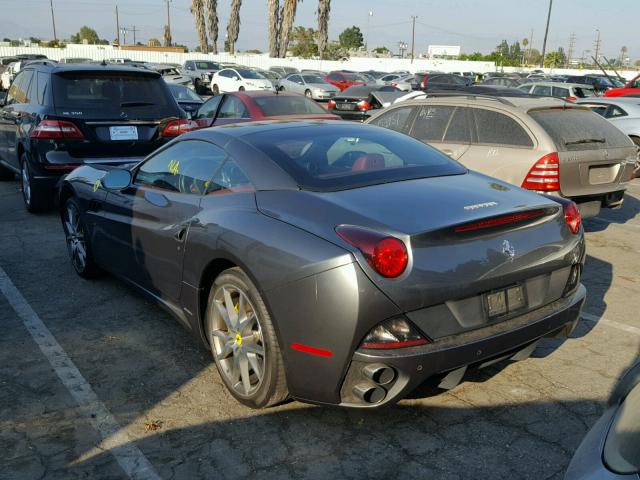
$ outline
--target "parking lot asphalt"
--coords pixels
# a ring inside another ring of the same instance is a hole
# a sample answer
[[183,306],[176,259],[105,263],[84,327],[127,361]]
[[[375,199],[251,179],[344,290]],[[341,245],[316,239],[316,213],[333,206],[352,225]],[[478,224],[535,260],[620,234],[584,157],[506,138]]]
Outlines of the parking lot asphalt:
[[374,411],[350,410],[291,403],[263,411],[253,411],[237,403],[226,391],[209,356],[178,323],[131,288],[108,276],[90,282],[77,277],[70,265],[58,217],[55,213],[33,216],[24,212],[18,181],[0,183],[0,332],[0,479],[72,478],[117,479],[126,477],[175,479],[190,478],[440,478],[542,479],[561,478],[579,442],[604,410],[605,402],[619,375],[638,357],[640,349],[640,318],[636,301],[640,294],[640,180],[632,185],[622,209],[585,222],[588,254],[583,280],[588,290],[585,318],[568,341],[543,340],[530,359],[474,372],[466,382],[446,393],[423,392],[392,407]]

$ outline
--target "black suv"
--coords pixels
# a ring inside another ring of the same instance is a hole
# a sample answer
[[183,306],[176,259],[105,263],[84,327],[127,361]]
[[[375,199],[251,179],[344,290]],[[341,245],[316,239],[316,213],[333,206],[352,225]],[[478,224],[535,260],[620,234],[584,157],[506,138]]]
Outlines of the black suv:
[[5,98],[0,103],[0,179],[13,179],[16,172],[21,175],[25,206],[31,212],[46,210],[52,203],[52,194],[60,177],[84,163],[132,163],[138,161],[174,137],[193,128],[194,124],[190,122],[171,94],[166,84],[157,72],[123,66],[80,64],[59,65],[44,61],[28,65],[18,73]]

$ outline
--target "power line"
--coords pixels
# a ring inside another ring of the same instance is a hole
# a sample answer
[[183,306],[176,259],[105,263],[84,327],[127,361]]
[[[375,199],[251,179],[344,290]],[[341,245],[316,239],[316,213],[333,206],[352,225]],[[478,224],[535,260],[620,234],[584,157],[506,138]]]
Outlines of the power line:
[[594,44],[594,57],[596,62],[599,62],[600,56],[601,42],[600,35],[600,31],[598,28],[596,31],[596,38]]

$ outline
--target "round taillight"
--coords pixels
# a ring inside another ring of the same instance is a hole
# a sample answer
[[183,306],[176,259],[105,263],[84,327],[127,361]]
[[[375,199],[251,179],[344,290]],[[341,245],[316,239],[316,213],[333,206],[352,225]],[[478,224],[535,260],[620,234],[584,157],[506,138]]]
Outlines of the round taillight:
[[403,273],[407,266],[408,260],[408,255],[405,246],[399,239],[391,237],[386,237],[377,243],[374,248],[373,253],[369,261],[373,268],[381,275],[388,278],[392,278],[397,277]]
[[329,100],[327,106],[330,110],[331,109],[336,107],[336,102],[333,100]]
[[581,225],[581,216],[579,210],[577,206],[574,202],[570,202],[563,206],[565,221],[572,233],[576,234],[579,230]]

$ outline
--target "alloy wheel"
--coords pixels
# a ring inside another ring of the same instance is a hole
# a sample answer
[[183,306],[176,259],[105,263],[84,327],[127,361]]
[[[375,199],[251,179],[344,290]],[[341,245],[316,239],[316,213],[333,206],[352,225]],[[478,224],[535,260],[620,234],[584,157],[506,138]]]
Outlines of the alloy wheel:
[[250,397],[261,387],[266,367],[266,353],[262,330],[256,310],[246,294],[234,285],[227,284],[218,288],[214,295],[209,333],[214,355],[220,371],[235,393],[243,397]]
[[72,264],[77,271],[81,272],[85,270],[87,263],[87,253],[85,237],[76,208],[72,205],[68,205],[65,212],[64,224],[65,228],[67,245]]
[[23,194],[25,205],[29,206],[31,202],[31,186],[28,169],[26,162],[23,162],[21,171],[22,187]]

